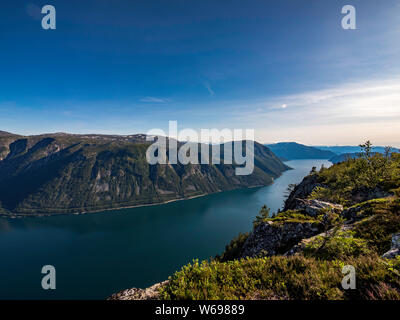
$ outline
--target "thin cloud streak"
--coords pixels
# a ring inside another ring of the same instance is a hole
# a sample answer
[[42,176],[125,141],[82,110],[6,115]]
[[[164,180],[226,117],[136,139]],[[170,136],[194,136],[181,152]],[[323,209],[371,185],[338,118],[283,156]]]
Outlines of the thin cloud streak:
[[140,102],[151,103],[166,103],[170,101],[170,99],[166,98],[161,98],[149,96],[148,96],[141,99],[140,98]]
[[223,102],[224,107],[216,108],[215,104],[202,109],[213,110],[214,118],[210,119],[208,125],[213,127],[248,128],[255,129],[257,140],[261,142],[272,141],[299,141],[305,143],[317,145],[326,144],[358,144],[369,138],[375,143],[400,146],[400,77],[347,83],[324,89],[295,94],[248,101],[239,101]]

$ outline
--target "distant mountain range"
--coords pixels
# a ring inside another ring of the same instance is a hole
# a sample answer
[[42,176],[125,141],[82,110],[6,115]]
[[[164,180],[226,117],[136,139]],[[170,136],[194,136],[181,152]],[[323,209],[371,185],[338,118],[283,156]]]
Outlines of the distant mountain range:
[[[278,143],[265,145],[283,161],[302,159],[326,159],[334,163],[338,163],[346,160],[349,158],[357,158],[359,153],[363,150],[358,146],[308,146],[294,142],[282,142]],[[385,147],[377,146],[372,148],[372,152],[379,153],[385,153]],[[398,148],[393,148],[391,152],[400,152]]]
[[114,135],[73,135],[61,133],[30,136],[22,136],[0,132],[0,214],[25,214],[29,215],[69,213],[81,213],[116,208],[159,203],[240,188],[269,185],[286,170],[290,169],[268,148],[258,143],[254,147],[254,172],[247,176],[235,176],[235,165],[224,164],[216,165],[170,165],[149,165],[146,159],[146,151],[151,142],[147,142],[145,135],[120,136]]
[[345,153],[337,155],[336,155],[328,160],[335,164],[338,163],[345,161],[351,158],[351,159],[355,159],[359,157],[359,153]]
[[[345,161],[349,159],[355,159],[359,157],[360,155],[360,153],[343,153],[345,154],[340,154],[333,157],[328,160],[335,164],[338,163]],[[394,152],[399,152],[398,149],[395,149],[391,151]],[[374,151],[373,154],[374,154],[383,153]]]
[[[358,153],[362,151],[360,147],[358,146],[314,146],[319,149],[330,151],[336,154],[353,154]],[[385,149],[385,147],[381,146],[377,146],[372,148],[372,151],[375,152],[380,153],[384,153]],[[392,148],[394,152],[400,152],[400,150],[396,148]]]
[[283,161],[289,160],[306,159],[329,159],[336,155],[334,152],[327,150],[322,150],[315,147],[308,146],[294,142],[281,142],[274,144],[267,144],[266,146],[279,157]]

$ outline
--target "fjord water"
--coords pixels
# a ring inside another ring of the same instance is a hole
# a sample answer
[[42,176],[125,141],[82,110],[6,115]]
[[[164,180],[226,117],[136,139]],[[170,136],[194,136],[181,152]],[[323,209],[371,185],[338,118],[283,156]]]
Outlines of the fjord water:
[[[0,299],[103,299],[117,291],[133,287],[145,287],[166,279],[169,275],[194,258],[205,259],[223,252],[225,245],[240,232],[251,231],[252,222],[264,203],[274,211],[282,207],[286,189],[290,183],[299,183],[314,165],[318,168],[323,164],[327,167],[332,164],[325,160],[298,160],[286,162],[293,169],[286,172],[271,185],[266,187],[236,190],[183,201],[179,201],[161,205],[111,211],[82,215],[69,215],[33,218],[13,219],[0,218]],[[53,265],[56,269],[56,290],[43,290],[41,286],[42,277],[41,270],[44,265]]]

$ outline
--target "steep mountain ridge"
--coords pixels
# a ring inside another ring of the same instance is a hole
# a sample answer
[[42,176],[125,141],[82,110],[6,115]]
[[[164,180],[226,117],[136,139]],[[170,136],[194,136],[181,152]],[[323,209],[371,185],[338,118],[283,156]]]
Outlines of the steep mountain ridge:
[[5,214],[33,214],[80,213],[115,208],[151,204],[203,195],[232,189],[268,185],[285,170],[289,169],[267,148],[258,143],[254,144],[254,159],[255,165],[253,173],[247,176],[235,176],[235,164],[198,165],[194,164],[184,165],[179,164],[149,165],[146,159],[146,151],[150,144],[144,135],[118,136],[112,135],[71,135],[60,133],[36,136],[9,136],[0,140],[3,151],[0,163],[0,210]]

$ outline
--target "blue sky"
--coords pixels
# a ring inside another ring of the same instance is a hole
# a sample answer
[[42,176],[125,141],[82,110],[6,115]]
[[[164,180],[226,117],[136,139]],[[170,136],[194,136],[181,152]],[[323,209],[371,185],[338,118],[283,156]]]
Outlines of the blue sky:
[[[377,144],[400,145],[400,2],[396,0],[329,0],[197,1],[193,0],[143,1],[98,0],[92,1],[59,0],[37,1],[6,0],[0,3],[0,130],[26,134],[49,132],[143,134],[153,128],[167,129],[169,120],[177,120],[180,128],[254,128],[257,140],[262,142],[297,141],[308,144],[357,144],[368,138]],[[348,3],[354,5],[357,11],[357,30],[343,30],[341,26],[341,8]],[[41,7],[46,4],[53,4],[57,11],[57,30],[41,29]]]

